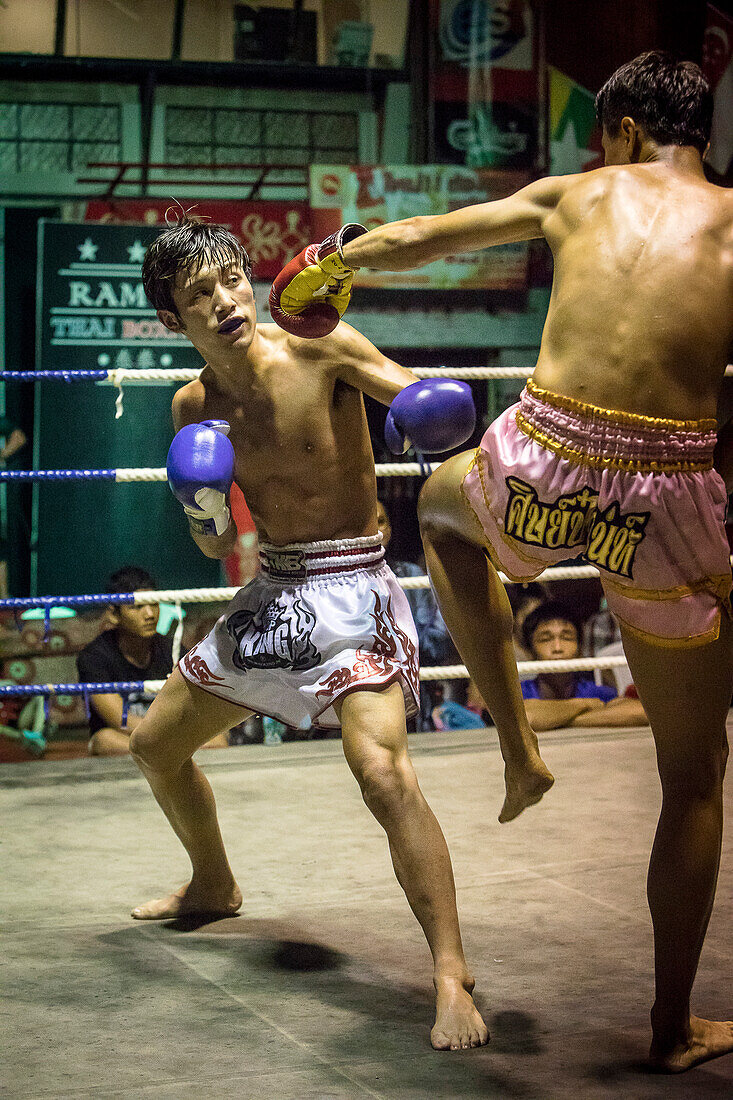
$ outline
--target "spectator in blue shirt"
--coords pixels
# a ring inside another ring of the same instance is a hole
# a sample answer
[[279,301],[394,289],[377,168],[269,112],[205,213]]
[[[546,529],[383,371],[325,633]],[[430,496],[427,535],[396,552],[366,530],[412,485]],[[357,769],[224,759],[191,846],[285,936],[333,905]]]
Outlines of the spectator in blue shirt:
[[[615,688],[595,682],[589,675],[577,672],[541,673],[534,679],[522,681],[521,686],[529,721],[535,730],[541,731],[571,726],[636,726],[649,724],[639,699],[618,698]],[[569,660],[580,656],[581,624],[572,608],[559,601],[549,600],[540,605],[528,615],[523,625],[524,644],[536,661]]]

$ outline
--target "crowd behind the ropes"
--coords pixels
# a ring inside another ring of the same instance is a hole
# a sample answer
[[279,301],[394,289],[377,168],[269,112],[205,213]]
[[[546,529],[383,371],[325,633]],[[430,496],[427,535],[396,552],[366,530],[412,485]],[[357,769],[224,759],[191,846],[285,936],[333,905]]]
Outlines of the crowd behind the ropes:
[[[92,683],[164,679],[172,670],[175,617],[161,615],[157,604],[135,605],[114,603],[114,593],[157,589],[156,579],[140,567],[127,565],[111,575],[106,586],[111,601],[96,626],[97,636],[75,656],[79,682]],[[564,582],[562,599],[553,598],[549,584],[538,583],[507,586],[514,617],[514,643],[517,661],[550,661],[622,653],[619,633],[611,615],[604,607],[598,582]],[[648,723],[626,667],[588,672],[545,673],[521,681],[529,721],[538,732],[567,727],[644,725]],[[414,721],[414,731],[478,729],[491,724],[491,716],[472,682],[461,679],[421,681],[420,713]],[[92,694],[89,698],[89,754],[114,757],[128,752],[129,737],[154,698],[149,693],[133,692],[126,699],[116,694]],[[421,667],[461,664],[430,588],[406,589],[419,639]],[[209,743],[208,748],[256,742],[275,744],[285,741],[338,736],[334,731],[292,729],[271,718],[254,716]],[[30,743],[41,744],[48,731],[42,699],[37,697],[6,717],[5,735],[20,733]],[[415,560],[400,560],[391,553],[392,525],[387,508],[381,500],[378,504],[378,521],[389,564],[399,578],[425,575],[424,563],[416,547]],[[180,656],[206,634],[216,617],[207,612],[185,636]],[[573,585],[583,585],[583,600],[572,599]]]

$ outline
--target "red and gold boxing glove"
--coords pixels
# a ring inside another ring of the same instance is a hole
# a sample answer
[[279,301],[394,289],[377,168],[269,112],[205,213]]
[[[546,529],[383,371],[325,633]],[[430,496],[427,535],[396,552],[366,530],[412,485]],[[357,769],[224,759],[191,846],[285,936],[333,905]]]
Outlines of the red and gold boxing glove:
[[309,245],[287,264],[273,282],[269,298],[269,307],[272,318],[280,327],[294,335],[306,338],[326,337],[336,327],[350,301],[354,269],[348,266],[343,257],[343,246],[368,231],[364,226],[353,223],[344,226],[321,243]]

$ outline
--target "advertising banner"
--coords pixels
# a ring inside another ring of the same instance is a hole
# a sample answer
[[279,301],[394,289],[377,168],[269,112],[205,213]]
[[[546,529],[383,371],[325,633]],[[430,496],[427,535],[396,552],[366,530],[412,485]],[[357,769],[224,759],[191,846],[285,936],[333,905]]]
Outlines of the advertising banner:
[[465,163],[472,166],[532,167],[537,145],[537,112],[538,92],[532,11],[528,0],[430,0],[431,30],[436,46],[431,76],[431,96],[433,103],[436,157],[440,162]]
[[202,367],[201,357],[183,335],[170,332],[160,323],[145,296],[141,279],[141,266],[147,247],[157,235],[156,229],[143,226],[95,225],[46,221],[41,224],[39,264],[38,369],[92,369],[174,367]]
[[[307,204],[296,202],[247,202],[204,199],[191,205],[192,213],[224,225],[241,240],[249,255],[255,277],[272,280],[286,264],[311,241]],[[172,210],[169,200],[147,199],[116,200],[93,200],[87,204],[81,219],[88,222],[133,223],[155,227],[165,227],[166,211]]]
[[[506,197],[529,181],[523,173],[486,169],[476,170],[460,166],[415,166],[355,167],[315,165],[310,171],[311,220],[315,239],[320,240],[347,222],[358,222],[370,228],[412,216],[440,214],[460,207]],[[528,247],[526,241],[444,259],[412,271],[382,272],[361,269],[356,277],[356,285],[367,287],[427,289],[520,289],[526,287]]]

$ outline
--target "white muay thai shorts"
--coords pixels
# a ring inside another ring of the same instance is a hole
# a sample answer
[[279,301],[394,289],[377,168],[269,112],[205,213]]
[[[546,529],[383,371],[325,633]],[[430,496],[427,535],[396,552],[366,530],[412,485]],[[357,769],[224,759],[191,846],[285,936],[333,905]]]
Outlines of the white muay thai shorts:
[[276,546],[260,545],[261,572],[238,592],[210,633],[181,659],[178,668],[191,683],[219,697],[299,729],[340,727],[333,704],[355,690],[381,688],[397,680],[401,684],[408,718],[418,711],[419,681],[418,637],[406,596],[385,561],[380,534],[356,539]]

